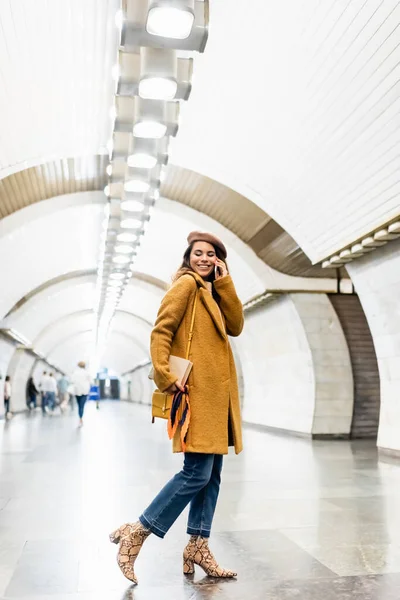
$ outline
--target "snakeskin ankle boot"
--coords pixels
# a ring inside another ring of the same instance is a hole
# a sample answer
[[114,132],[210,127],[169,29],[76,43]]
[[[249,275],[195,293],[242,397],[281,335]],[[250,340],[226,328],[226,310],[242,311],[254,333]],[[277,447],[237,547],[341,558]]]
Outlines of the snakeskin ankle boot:
[[139,521],[131,524],[126,524],[120,527],[110,534],[110,540],[112,543],[119,544],[119,550],[117,556],[117,562],[124,576],[131,581],[137,584],[138,582],[134,572],[134,564],[144,542],[152,531],[146,529]]
[[208,576],[219,578],[234,578],[238,574],[230,570],[224,569],[219,566],[208,545],[208,539],[203,537],[191,536],[189,541],[183,552],[183,570],[184,574],[194,574],[194,563],[201,567]]

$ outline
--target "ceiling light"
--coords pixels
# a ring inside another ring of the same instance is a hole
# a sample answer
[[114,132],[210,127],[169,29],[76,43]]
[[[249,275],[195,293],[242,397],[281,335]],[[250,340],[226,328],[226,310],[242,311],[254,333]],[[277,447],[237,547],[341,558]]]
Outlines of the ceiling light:
[[110,279],[115,280],[121,280],[125,278],[125,273],[118,272],[114,272],[109,275]]
[[147,169],[152,169],[157,163],[157,158],[148,154],[140,153],[136,153],[129,156],[127,162],[128,162],[128,166],[133,167]]
[[142,211],[144,206],[140,201],[134,200],[126,200],[121,203],[121,209],[125,211],[131,212],[135,212]]
[[124,14],[122,10],[120,9],[116,12],[115,19],[115,24],[118,29],[121,30],[123,25],[124,19]]
[[157,0],[151,3],[148,14],[146,26],[147,32],[153,35],[178,39],[184,39],[188,38],[192,30],[194,20],[193,1],[183,1],[174,2],[175,6],[169,6],[164,2]]
[[115,252],[119,253],[120,254],[129,254],[133,252],[133,248],[131,246],[127,245],[117,245],[115,248]]
[[113,262],[119,264],[126,264],[130,262],[130,257],[123,255],[118,255],[113,257]]
[[145,99],[162,100],[168,101],[176,97],[178,87],[177,83],[178,75],[178,62],[175,50],[163,48],[141,47],[140,52],[140,78],[138,92],[140,97]]
[[127,243],[136,241],[137,239],[137,235],[132,233],[124,232],[125,233],[121,233],[117,236],[117,240],[120,242],[127,242]]
[[112,77],[114,81],[118,81],[120,77],[120,66],[119,64],[115,64],[112,68]]
[[108,285],[112,287],[113,288],[117,288],[123,285],[123,282],[121,281],[115,280],[111,280]]
[[112,175],[112,166],[111,164],[107,166],[106,171],[107,175],[110,176]]
[[160,77],[150,77],[141,79],[139,86],[139,96],[146,99],[172,100],[176,96],[177,88],[177,82],[172,79]]
[[139,192],[139,193],[148,191],[150,187],[150,183],[142,180],[136,179],[135,179],[127,181],[124,185],[124,189],[129,192]]
[[110,119],[114,121],[116,119],[117,115],[117,111],[115,105],[114,105],[110,108],[109,113]]
[[134,125],[133,132],[134,136],[146,138],[150,138],[161,139],[166,133],[168,127],[164,124],[159,122],[147,120],[139,121]]
[[105,185],[104,192],[107,197],[108,196],[110,195],[110,187],[108,184],[106,187]]
[[142,222],[138,219],[133,219],[130,218],[122,220],[120,224],[121,228],[134,229],[135,229],[139,228],[142,224]]

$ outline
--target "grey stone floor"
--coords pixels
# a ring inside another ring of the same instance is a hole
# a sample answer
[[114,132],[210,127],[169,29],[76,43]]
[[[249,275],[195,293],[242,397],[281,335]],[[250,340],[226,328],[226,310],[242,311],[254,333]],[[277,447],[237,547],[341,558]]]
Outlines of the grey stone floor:
[[400,593],[400,463],[379,461],[373,442],[316,442],[245,430],[245,451],[238,457],[230,454],[225,461],[222,486],[211,545],[221,564],[239,571],[238,581],[218,581],[207,579],[199,568],[193,579],[182,576],[181,552],[186,540],[184,514],[163,541],[151,535],[137,563],[138,587],[134,588],[121,575],[115,561],[116,548],[108,542],[108,532],[123,522],[134,520],[167,479],[180,469],[181,457],[171,453],[163,422],[150,425],[148,408],[116,402],[102,403],[99,411],[89,404],[84,429],[77,429],[77,415],[42,417],[40,413],[16,416],[10,423],[0,422],[0,598],[10,600],[145,600],[159,598],[178,600],[242,600],[246,597],[252,600],[399,600]]

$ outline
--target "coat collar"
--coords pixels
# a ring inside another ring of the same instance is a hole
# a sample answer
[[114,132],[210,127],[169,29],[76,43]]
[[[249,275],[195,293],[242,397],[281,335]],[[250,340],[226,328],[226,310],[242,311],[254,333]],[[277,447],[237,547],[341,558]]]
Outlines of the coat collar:
[[199,289],[199,295],[203,304],[209,313],[213,321],[216,328],[223,338],[226,339],[227,338],[224,324],[222,314],[217,304],[212,295],[208,290],[203,279],[198,274],[194,272],[188,271],[188,274],[192,276],[196,281],[197,285]]

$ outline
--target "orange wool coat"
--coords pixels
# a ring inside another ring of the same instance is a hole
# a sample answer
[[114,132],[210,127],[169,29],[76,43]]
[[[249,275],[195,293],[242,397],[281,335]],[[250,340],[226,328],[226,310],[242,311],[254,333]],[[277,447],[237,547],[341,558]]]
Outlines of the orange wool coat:
[[[189,272],[182,275],[172,286],[162,300],[155,326],[151,335],[151,354],[154,370],[154,380],[159,390],[164,391],[178,379],[169,369],[169,354],[185,358],[196,287],[198,291],[198,296],[191,349],[189,358],[194,365],[188,380],[191,415],[189,428],[186,441],[186,451],[211,454],[227,454],[229,445],[234,445],[236,454],[242,451],[241,415],[236,372],[233,355],[227,335],[238,336],[242,331],[244,319],[242,305],[236,293],[232,279],[229,275],[215,281],[213,285],[220,299],[219,306],[207,288],[202,278],[195,273]],[[179,431],[174,435],[173,452],[182,452]]]

